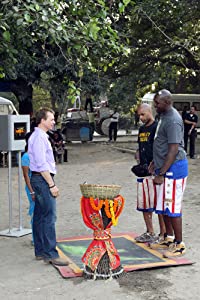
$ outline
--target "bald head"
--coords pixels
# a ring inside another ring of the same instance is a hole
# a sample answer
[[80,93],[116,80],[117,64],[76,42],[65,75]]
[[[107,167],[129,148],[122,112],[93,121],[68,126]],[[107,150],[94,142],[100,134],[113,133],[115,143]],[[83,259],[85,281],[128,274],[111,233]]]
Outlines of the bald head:
[[152,110],[151,105],[147,104],[148,103],[144,103],[142,104],[138,107],[138,111],[141,110],[146,112],[150,112],[151,114]]
[[151,125],[154,120],[152,113],[152,109],[150,105],[146,103],[144,103],[140,105],[137,111],[138,115],[140,119],[146,126]]
[[172,105],[172,95],[168,90],[164,89],[162,90],[159,91],[159,92],[155,94],[154,99],[154,105],[158,113],[165,113]]

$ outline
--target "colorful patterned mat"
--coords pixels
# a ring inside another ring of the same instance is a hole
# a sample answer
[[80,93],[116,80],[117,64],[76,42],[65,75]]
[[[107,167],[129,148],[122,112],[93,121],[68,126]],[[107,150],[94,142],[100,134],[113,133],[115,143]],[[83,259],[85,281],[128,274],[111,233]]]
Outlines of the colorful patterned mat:
[[[113,234],[112,239],[120,257],[121,262],[126,272],[139,270],[142,269],[146,269],[162,267],[168,267],[184,265],[190,265],[194,263],[188,260],[185,256],[171,259],[163,258],[162,251],[158,251],[150,249],[146,244],[142,243],[136,243],[134,239],[137,235],[133,233],[124,233],[120,234]],[[59,239],[57,242],[57,248],[60,256],[66,258],[69,262],[69,266],[54,266],[59,272],[63,278],[77,277],[81,277],[82,275],[83,264],[81,260],[82,257],[93,238],[90,236],[81,236],[77,237],[72,237]]]

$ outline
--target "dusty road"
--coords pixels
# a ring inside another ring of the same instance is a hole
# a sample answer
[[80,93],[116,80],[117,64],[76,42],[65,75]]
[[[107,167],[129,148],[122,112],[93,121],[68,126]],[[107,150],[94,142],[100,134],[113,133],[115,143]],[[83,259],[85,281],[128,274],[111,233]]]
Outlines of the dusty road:
[[[19,238],[11,238],[0,236],[0,255],[1,259],[0,272],[0,299],[20,299],[55,300],[59,299],[78,300],[99,300],[103,298],[119,300],[126,299],[183,300],[200,299],[200,290],[199,286],[200,278],[199,248],[200,234],[200,182],[199,177],[200,159],[189,160],[190,174],[186,191],[184,197],[184,207],[183,226],[184,240],[188,249],[187,257],[196,263],[195,265],[133,272],[121,279],[108,281],[86,281],[81,278],[69,279],[63,279],[53,267],[40,261],[35,261],[31,241],[31,235],[24,236]],[[136,200],[136,189],[135,179],[129,170],[134,162],[133,154],[119,151],[111,145],[100,143],[89,143],[83,144],[75,143],[68,145],[68,162],[58,166],[58,173],[56,177],[56,182],[60,189],[60,196],[57,200],[57,237],[81,235],[92,233],[83,224],[80,212],[80,194],[79,184],[83,182],[105,184],[118,184],[122,186],[121,193],[126,199],[125,208],[119,220],[118,226],[112,229],[112,233],[132,231],[141,233],[145,230],[141,214],[135,210]],[[8,228],[8,221],[7,168],[0,168],[0,231]],[[13,227],[18,227],[18,210],[17,187],[18,181],[17,168],[13,168]],[[30,227],[27,211],[27,199],[23,188],[23,224],[25,228]],[[122,139],[118,138],[117,147],[136,148],[136,143],[121,143]],[[157,220],[155,216],[154,222],[158,231]],[[200,153],[199,138],[197,152]]]

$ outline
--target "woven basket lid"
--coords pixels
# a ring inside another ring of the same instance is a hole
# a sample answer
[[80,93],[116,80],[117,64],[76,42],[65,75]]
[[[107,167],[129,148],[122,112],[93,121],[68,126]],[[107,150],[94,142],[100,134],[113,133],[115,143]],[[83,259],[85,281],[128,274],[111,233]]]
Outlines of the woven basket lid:
[[91,197],[101,199],[114,199],[117,195],[118,197],[121,187],[122,186],[116,185],[105,185],[87,184],[80,184],[80,187],[82,195],[87,198]]

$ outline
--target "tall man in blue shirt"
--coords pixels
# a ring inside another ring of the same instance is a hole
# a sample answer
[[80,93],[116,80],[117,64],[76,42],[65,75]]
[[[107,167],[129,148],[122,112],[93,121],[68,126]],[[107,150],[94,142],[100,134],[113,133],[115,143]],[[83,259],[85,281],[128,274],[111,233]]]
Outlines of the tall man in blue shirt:
[[68,265],[67,261],[59,257],[56,247],[56,234],[55,230],[56,214],[56,198],[59,194],[59,190],[54,181],[54,176],[56,172],[55,162],[52,149],[47,132],[48,130],[53,129],[55,124],[54,117],[54,113],[51,109],[43,108],[38,111],[36,115],[36,122],[37,126],[34,131],[29,140],[28,149],[30,160],[30,170],[32,171],[31,184],[35,193],[35,207],[33,219],[33,230],[35,253],[36,260],[40,260],[57,265]]

